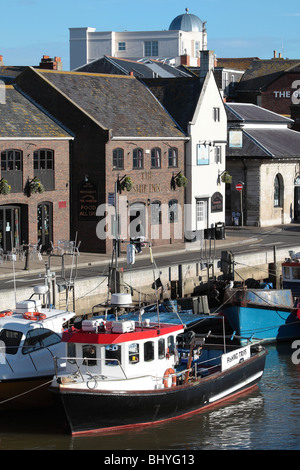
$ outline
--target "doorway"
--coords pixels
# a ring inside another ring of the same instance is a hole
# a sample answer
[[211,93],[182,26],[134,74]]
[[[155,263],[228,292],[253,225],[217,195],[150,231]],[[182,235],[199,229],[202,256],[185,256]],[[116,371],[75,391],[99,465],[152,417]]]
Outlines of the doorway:
[[300,220],[300,186],[295,186],[294,191],[294,220],[295,222],[299,222]]
[[19,247],[20,243],[20,208],[16,206],[0,206],[0,244],[2,249],[6,252],[8,252],[15,248]]
[[52,212],[52,203],[45,202],[38,205],[37,214],[37,220],[38,240],[38,244],[41,245],[43,249],[47,249],[51,246],[51,242],[53,238]]
[[196,232],[206,229],[208,225],[208,213],[207,209],[208,207],[208,203],[207,199],[197,199],[196,202]]

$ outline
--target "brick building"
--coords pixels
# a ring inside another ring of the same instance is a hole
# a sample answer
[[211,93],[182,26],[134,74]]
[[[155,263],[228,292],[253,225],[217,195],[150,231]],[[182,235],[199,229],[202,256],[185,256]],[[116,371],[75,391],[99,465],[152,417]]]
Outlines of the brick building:
[[[33,244],[41,244],[45,247],[49,246],[52,240],[55,244],[59,238],[69,239],[69,148],[72,136],[26,98],[11,85],[1,87],[0,140],[1,163],[0,182],[0,244],[5,251],[9,251],[14,247],[18,248],[23,242]],[[35,193],[32,184],[35,176],[45,188],[43,193]],[[5,185],[5,181],[10,187],[10,192],[5,195]]]
[[[184,187],[180,187],[175,184],[175,177],[184,172],[184,150],[186,135],[179,127],[144,85],[133,77],[95,74],[45,71],[29,68],[16,78],[16,87],[36,102],[74,135],[70,156],[71,172],[71,238],[77,233],[81,244],[82,251],[99,252],[110,252],[112,247],[112,239],[115,233],[115,226],[112,222],[115,216],[115,196],[118,195],[120,223],[119,230],[122,238],[130,239],[135,224],[140,235],[144,235],[155,244],[168,244],[183,240],[183,221]],[[115,192],[117,181],[125,182],[130,177],[131,191]]]

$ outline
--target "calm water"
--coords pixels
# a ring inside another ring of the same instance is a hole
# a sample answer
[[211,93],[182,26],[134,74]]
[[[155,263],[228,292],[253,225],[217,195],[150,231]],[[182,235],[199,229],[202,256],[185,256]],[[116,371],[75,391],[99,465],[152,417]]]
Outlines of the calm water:
[[[135,450],[164,450],[175,451],[220,450],[300,450],[300,365],[293,364],[291,343],[286,343],[279,346],[272,345],[267,347],[269,352],[264,375],[258,387],[247,394],[189,418],[142,429],[97,436],[72,437],[65,434],[62,420],[52,412],[46,411],[34,413],[12,414],[8,416],[1,416],[0,431],[0,450],[104,450],[108,451]],[[108,456],[112,452],[106,452]]]

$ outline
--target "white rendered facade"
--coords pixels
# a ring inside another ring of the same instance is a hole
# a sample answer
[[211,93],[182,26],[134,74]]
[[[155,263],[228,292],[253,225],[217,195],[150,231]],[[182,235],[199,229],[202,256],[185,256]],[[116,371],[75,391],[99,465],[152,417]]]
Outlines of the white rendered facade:
[[73,70],[81,66],[89,63],[105,55],[126,59],[126,58],[135,59],[147,58],[151,59],[165,59],[174,65],[180,65],[181,61],[180,56],[189,56],[190,60],[189,65],[194,66],[199,65],[200,50],[207,50],[207,36],[205,24],[199,19],[193,15],[181,15],[182,19],[192,18],[193,22],[190,27],[194,30],[183,30],[179,29],[175,30],[149,31],[128,32],[128,31],[119,32],[109,31],[99,32],[94,28],[89,27],[75,28],[70,28],[70,69]]

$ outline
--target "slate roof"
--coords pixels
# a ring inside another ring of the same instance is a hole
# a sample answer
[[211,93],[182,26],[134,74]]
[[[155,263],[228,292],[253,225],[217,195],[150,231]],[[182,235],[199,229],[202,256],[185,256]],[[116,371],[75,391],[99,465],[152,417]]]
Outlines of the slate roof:
[[71,72],[59,72],[35,70],[35,72],[45,79],[84,112],[96,120],[102,128],[111,130],[113,136],[124,137],[168,137],[185,138],[178,126],[149,91],[146,86],[134,77],[115,75],[107,75]]
[[192,121],[201,91],[204,83],[197,78],[164,79],[142,80],[148,86],[151,91],[185,132],[187,132],[187,126],[190,121]]
[[[234,103],[226,103],[225,106],[227,116],[229,132],[232,124],[238,128],[241,126],[241,131],[243,134],[243,144],[242,148],[234,148],[227,145],[227,157],[232,158],[264,158],[268,159],[287,158],[300,158],[300,133],[289,129],[288,125],[294,121],[268,110],[252,104]],[[243,124],[255,124],[255,126],[243,128]],[[272,127],[268,126],[273,123]],[[282,126],[283,123],[286,127]]]
[[71,138],[70,134],[52,120],[48,115],[43,112],[28,100],[11,85],[5,86],[5,103],[0,105],[0,138],[27,138],[31,139],[38,138]]
[[11,84],[18,75],[24,71],[27,67],[28,66],[0,66],[0,80],[4,82],[6,84]]
[[253,60],[249,68],[245,72],[243,76],[237,86],[237,90],[240,91],[246,90],[257,91],[266,87],[271,84],[274,80],[278,79],[282,74],[290,70],[297,71],[299,72],[300,60],[278,59],[262,60]]
[[248,103],[225,103],[225,107],[227,115],[227,120],[230,122],[246,122],[250,123],[252,122],[275,123],[279,123],[292,124],[293,120],[276,113],[264,108]]
[[245,71],[249,68],[253,61],[254,60],[261,60],[257,57],[246,57],[242,58],[217,58],[217,67],[229,69],[233,69],[238,70]]
[[102,73],[107,74],[113,74],[128,75],[132,72],[134,76],[141,78],[166,77],[170,78],[184,76],[188,76],[189,74],[183,70],[178,69],[160,61],[156,60],[139,61],[127,59],[123,59],[107,56],[103,56],[101,59],[97,59],[90,63],[82,66],[72,71],[75,72]]

